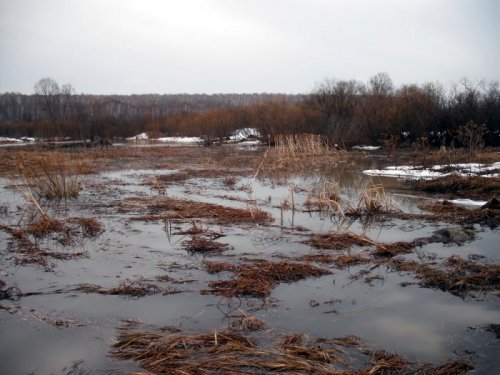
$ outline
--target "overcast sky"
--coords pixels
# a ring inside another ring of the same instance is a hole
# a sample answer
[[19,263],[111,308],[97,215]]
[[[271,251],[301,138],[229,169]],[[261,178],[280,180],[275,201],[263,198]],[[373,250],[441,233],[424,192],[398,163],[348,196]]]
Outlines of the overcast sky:
[[500,80],[500,0],[204,0],[0,0],[0,92],[32,93],[34,84],[43,77],[51,77],[61,84],[70,82],[78,93],[108,94],[153,93],[234,93],[269,92],[308,93],[319,82],[326,78],[367,80],[377,72],[388,72],[395,84],[438,81],[446,85],[467,76],[472,80]]

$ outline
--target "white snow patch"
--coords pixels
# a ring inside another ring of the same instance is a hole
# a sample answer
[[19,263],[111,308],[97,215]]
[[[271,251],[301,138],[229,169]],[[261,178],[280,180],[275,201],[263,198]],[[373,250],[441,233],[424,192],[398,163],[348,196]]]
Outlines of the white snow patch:
[[[421,166],[391,166],[381,169],[364,170],[363,173],[367,175],[374,176],[396,177],[410,179],[432,179],[447,176],[454,173],[461,176],[471,176],[490,171],[494,171],[500,168],[500,162],[496,162],[490,165],[474,163],[451,164],[447,165],[436,165],[429,168],[424,168]],[[494,177],[498,176],[498,173],[483,174],[484,177]]]
[[450,202],[457,205],[465,206],[469,206],[480,207],[486,204],[488,202],[486,201],[477,201],[469,199],[456,199],[454,200],[449,200],[449,202]]
[[25,142],[29,142],[32,143],[36,141],[37,140],[33,137],[22,137],[19,139]]
[[259,131],[257,129],[253,128],[243,128],[237,130],[233,132],[229,138],[231,141],[235,141],[236,142],[246,140],[251,137],[259,138],[261,135]]
[[159,142],[166,143],[198,143],[202,142],[202,138],[198,137],[160,137],[162,138],[154,139]]
[[126,138],[126,139],[130,141],[141,140],[148,140],[149,138],[147,134],[145,133],[141,133],[135,136]]
[[8,142],[19,143],[23,142],[22,140],[14,138],[4,137],[0,137],[0,142]]
[[352,149],[355,150],[369,151],[373,151],[377,150],[381,148],[381,146],[353,146]]

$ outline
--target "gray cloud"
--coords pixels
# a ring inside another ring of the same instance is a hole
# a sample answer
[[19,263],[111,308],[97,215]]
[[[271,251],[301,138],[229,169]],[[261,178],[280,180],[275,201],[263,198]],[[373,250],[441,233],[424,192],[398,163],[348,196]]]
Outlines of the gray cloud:
[[389,0],[383,1],[273,0],[194,0],[172,1],[150,0],[0,0],[0,92],[11,91],[31,93],[34,83],[42,77],[51,76],[61,83],[70,82],[79,92],[92,93],[263,92],[309,92],[316,82],[328,77],[365,80],[379,71],[388,72],[396,83],[440,81],[446,84],[466,76],[474,80],[500,78],[500,45],[497,41],[500,30],[496,17],[500,12],[499,2],[492,0]]

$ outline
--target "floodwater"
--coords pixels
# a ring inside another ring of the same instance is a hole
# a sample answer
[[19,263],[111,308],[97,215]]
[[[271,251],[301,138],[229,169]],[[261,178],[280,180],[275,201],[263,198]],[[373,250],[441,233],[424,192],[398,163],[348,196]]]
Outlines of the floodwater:
[[[79,198],[46,209],[56,217],[98,217],[106,230],[97,238],[78,241],[72,251],[88,251],[86,259],[54,260],[55,267],[51,270],[31,265],[15,265],[9,246],[9,235],[1,231],[0,278],[9,286],[16,285],[24,294],[18,301],[2,300],[0,314],[0,374],[121,374],[140,370],[134,362],[111,359],[108,354],[120,326],[127,322],[140,322],[147,329],[169,326],[201,332],[225,329],[229,322],[228,315],[239,309],[249,311],[271,328],[267,335],[276,335],[306,332],[315,337],[336,337],[356,335],[373,347],[399,353],[412,360],[438,363],[464,355],[476,365],[475,374],[488,374],[500,371],[499,340],[484,326],[500,323],[500,300],[497,296],[485,295],[461,298],[446,292],[412,285],[402,287],[401,282],[416,281],[411,275],[398,273],[381,267],[372,270],[370,283],[358,275],[367,265],[356,266],[341,270],[327,265],[333,274],[278,285],[268,299],[246,298],[228,299],[217,296],[200,294],[210,280],[230,278],[230,274],[210,275],[203,268],[203,260],[238,262],[242,257],[275,260],[322,252],[302,242],[312,233],[326,233],[332,231],[350,231],[380,242],[408,241],[429,236],[437,229],[447,227],[451,224],[393,219],[380,223],[349,222],[322,212],[306,212],[302,210],[311,190],[336,182],[340,188],[342,200],[356,205],[363,188],[371,183],[383,183],[394,205],[407,212],[418,212],[417,203],[430,198],[402,192],[395,180],[372,179],[351,168],[343,168],[326,176],[318,174],[253,178],[253,173],[237,177],[234,185],[229,189],[222,178],[196,178],[170,184],[165,192],[169,196],[241,208],[252,204],[272,214],[275,220],[270,225],[216,225],[201,219],[201,225],[225,235],[217,241],[231,245],[230,249],[212,256],[192,255],[183,249],[182,242],[190,237],[174,233],[192,226],[191,220],[172,220],[173,230],[169,230],[164,222],[145,222],[133,220],[134,214],[119,211],[119,202],[126,198],[158,195],[157,191],[145,183],[154,176],[173,174],[178,170],[125,170],[102,173],[87,177],[86,186]],[[418,257],[483,256],[486,262],[499,263],[498,231],[476,225],[476,239],[459,246],[432,242],[418,249]],[[126,279],[141,280],[178,289],[179,293],[133,297],[85,293],[75,289],[81,284],[96,284],[110,289]],[[1,179],[0,186],[1,223],[14,226],[27,220],[30,209],[23,196],[9,187],[10,181]],[[43,248],[62,249],[61,245],[49,240],[39,240]],[[162,283],[154,278],[166,275],[174,280]],[[298,209],[282,209],[293,202]],[[352,251],[368,251],[361,248]]]

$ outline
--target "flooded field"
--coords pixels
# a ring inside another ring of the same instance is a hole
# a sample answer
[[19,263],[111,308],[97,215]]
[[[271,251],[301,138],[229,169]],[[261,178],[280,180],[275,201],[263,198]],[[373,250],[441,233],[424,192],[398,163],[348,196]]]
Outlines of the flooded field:
[[274,157],[266,148],[202,147],[143,147],[121,146],[109,150],[65,153],[66,162],[75,162],[79,169],[64,176],[68,184],[73,177],[81,188],[73,198],[49,199],[30,185],[25,172],[13,173],[20,162],[34,160],[43,164],[43,152],[21,150],[4,155],[0,194],[0,374],[31,374],[214,373],[348,373],[391,374],[395,373],[490,374],[500,371],[499,349],[500,297],[499,207],[476,208],[443,203],[443,197],[420,191],[393,177],[371,177],[361,172],[394,165],[394,158],[362,152],[317,158],[285,160]]

